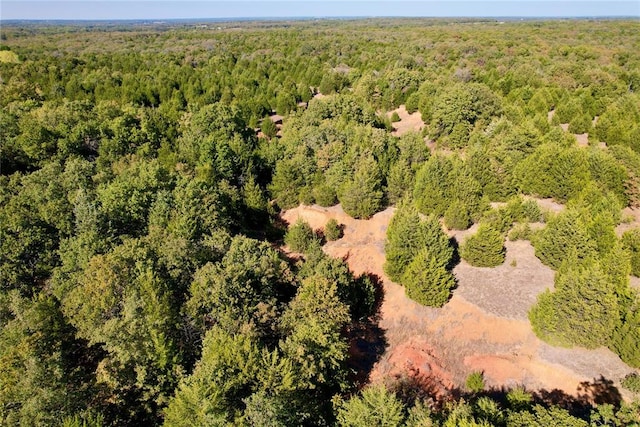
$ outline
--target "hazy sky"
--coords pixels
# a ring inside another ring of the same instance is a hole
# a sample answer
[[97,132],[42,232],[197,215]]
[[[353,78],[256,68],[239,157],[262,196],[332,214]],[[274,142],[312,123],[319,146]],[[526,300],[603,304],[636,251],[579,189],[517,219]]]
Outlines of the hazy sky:
[[468,0],[464,1],[454,0],[433,1],[413,0],[366,1],[362,0],[340,1],[336,0],[314,1],[296,0],[274,1],[262,0],[210,1],[139,1],[114,1],[96,0],[74,1],[46,0],[0,0],[0,20],[17,19],[162,19],[262,17],[321,17],[344,16],[382,16],[485,17],[489,16],[502,17],[514,16],[521,17],[561,17],[640,16],[640,0],[622,1],[547,0],[529,1],[510,0],[494,1]]

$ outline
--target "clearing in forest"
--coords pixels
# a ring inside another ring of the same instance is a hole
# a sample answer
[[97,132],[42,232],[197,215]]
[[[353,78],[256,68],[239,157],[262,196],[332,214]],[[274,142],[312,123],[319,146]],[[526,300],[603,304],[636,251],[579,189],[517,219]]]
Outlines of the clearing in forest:
[[[367,220],[357,220],[350,217],[338,206],[325,208],[314,205],[295,208],[283,213],[283,218],[292,225],[299,218],[303,218],[315,229],[321,229],[331,217],[344,225],[344,237],[324,245],[325,252],[331,256],[344,258],[354,273],[370,273],[380,277],[384,287],[384,297],[380,311],[379,326],[384,330],[387,348],[370,373],[370,380],[374,382],[407,375],[421,381],[435,394],[445,394],[454,388],[463,386],[466,376],[473,371],[483,371],[488,386],[501,387],[523,386],[531,390],[559,390],[570,395],[585,394],[585,385],[596,383],[599,378],[616,381],[633,370],[626,365],[613,353],[605,348],[595,350],[554,348],[535,337],[526,315],[539,293],[553,286],[554,272],[535,257],[533,248],[528,241],[506,242],[507,253],[505,264],[495,268],[476,268],[463,261],[453,270],[459,284],[450,300],[442,309],[424,307],[407,298],[402,287],[390,281],[381,269],[385,260],[384,248],[387,227],[395,209],[389,208]],[[453,234],[459,241],[474,230]]]

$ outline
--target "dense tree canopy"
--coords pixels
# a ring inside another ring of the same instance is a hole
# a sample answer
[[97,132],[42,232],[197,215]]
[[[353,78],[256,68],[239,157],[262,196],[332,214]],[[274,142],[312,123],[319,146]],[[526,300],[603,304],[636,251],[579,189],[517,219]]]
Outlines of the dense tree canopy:
[[[419,303],[440,307],[448,301],[455,284],[456,249],[441,227],[463,230],[480,221],[480,229],[461,249],[462,257],[477,265],[498,265],[504,258],[504,237],[519,222],[541,261],[557,271],[555,290],[542,294],[530,314],[534,329],[544,340],[563,345],[608,346],[632,366],[640,366],[638,296],[629,286],[629,272],[638,275],[638,230],[617,237],[615,227],[624,219],[621,208],[640,205],[640,61],[636,22],[624,20],[593,22],[457,22],[417,19],[292,22],[236,22],[200,27],[184,22],[138,25],[119,23],[5,24],[0,29],[0,422],[4,425],[334,425],[548,425],[555,419],[569,426],[585,423],[563,409],[536,405],[525,399],[520,407],[479,395],[438,410],[421,401],[411,402],[383,387],[368,387],[358,395],[350,362],[350,334],[373,316],[377,302],[375,280],[365,275],[354,277],[344,261],[325,256],[312,229],[299,224],[286,231],[278,212],[301,204],[340,205],[349,216],[364,220],[394,204],[397,208],[387,230],[385,273]],[[423,118],[425,128],[395,133],[389,118],[400,105]],[[567,205],[563,212],[544,215],[531,197],[550,197]],[[610,424],[630,424],[634,407],[611,410]],[[279,249],[284,243],[301,252],[292,260]],[[325,226],[325,238],[340,236],[334,223]],[[574,134],[588,133],[588,143],[578,144]],[[529,222],[547,222],[538,232]]]

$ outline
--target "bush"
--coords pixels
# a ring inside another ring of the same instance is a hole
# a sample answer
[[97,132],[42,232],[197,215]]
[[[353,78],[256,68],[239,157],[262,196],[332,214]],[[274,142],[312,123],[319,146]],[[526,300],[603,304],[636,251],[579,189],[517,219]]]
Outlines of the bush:
[[337,202],[337,198],[335,190],[331,187],[325,184],[326,185],[320,185],[314,188],[312,192],[313,197],[318,205],[325,207],[329,207],[334,206]]
[[451,272],[447,270],[447,263],[440,260],[433,256],[429,248],[424,248],[417,254],[407,268],[402,278],[402,283],[405,287],[407,296],[411,299],[425,306],[441,307],[448,301],[451,291],[455,286],[455,279]]
[[610,277],[597,261],[588,260],[578,263],[567,264],[556,274],[553,292],[546,291],[538,297],[538,301],[529,312],[529,317],[533,330],[538,337],[553,345],[571,346],[576,345],[591,348],[610,344],[612,332],[619,323],[620,309],[615,287]]
[[398,113],[394,111],[390,119],[392,123],[399,122],[401,120]]
[[470,226],[472,222],[467,208],[459,201],[454,201],[445,212],[444,221],[447,228],[457,230],[466,230]]
[[401,401],[396,397],[394,393],[388,390],[382,385],[366,387],[362,392],[360,396],[355,396],[345,402],[338,408],[337,415],[338,426],[349,427],[365,427],[378,426],[399,427],[403,425],[404,417],[404,407]]
[[550,218],[546,227],[536,233],[532,242],[535,249],[536,256],[546,265],[556,269],[571,255],[579,259],[583,259],[595,253],[595,244],[590,238],[587,231],[587,225],[579,212],[568,210]]
[[266,137],[270,139],[276,136],[278,130],[276,124],[272,121],[270,117],[266,117],[262,120],[261,125],[261,129],[263,133]]
[[622,236],[622,243],[625,250],[630,254],[631,268],[631,274],[637,277],[640,277],[640,229],[635,229],[625,232]]
[[522,211],[525,219],[530,222],[543,222],[543,215],[541,210],[538,204],[535,200],[531,199],[526,199],[522,204]]
[[482,224],[475,235],[469,237],[462,246],[461,255],[469,264],[478,267],[494,267],[503,263],[505,259],[505,249],[503,245],[504,240],[502,234],[498,231],[485,224]]
[[485,387],[484,376],[481,371],[475,371],[467,376],[465,384],[468,390],[469,390],[473,393],[478,393],[482,391]]
[[419,105],[419,93],[415,92],[408,96],[405,102],[405,107],[408,113],[412,114],[419,110],[418,109]]
[[569,129],[568,127],[569,132],[575,134],[579,134],[588,133],[591,129],[592,125],[592,121],[590,117],[586,114],[581,114],[573,118],[569,123]]
[[307,252],[309,249],[317,239],[312,229],[308,223],[302,219],[300,217],[295,224],[288,229],[284,240],[286,245],[293,251],[303,253]]
[[326,224],[324,228],[324,237],[329,241],[339,240],[342,236],[342,227],[336,220],[332,218]]
[[530,240],[532,234],[531,229],[528,223],[517,223],[513,228],[508,234],[508,238],[510,241],[525,240]]
[[634,372],[626,375],[621,382],[622,387],[634,393],[640,393],[640,375]]

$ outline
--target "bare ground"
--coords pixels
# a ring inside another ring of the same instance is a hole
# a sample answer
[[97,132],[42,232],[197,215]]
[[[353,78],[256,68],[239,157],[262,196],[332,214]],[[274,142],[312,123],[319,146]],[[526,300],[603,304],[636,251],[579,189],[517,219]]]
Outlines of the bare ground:
[[422,120],[420,111],[409,114],[406,109],[405,105],[401,105],[398,109],[388,112],[386,116],[390,117],[395,112],[397,112],[400,118],[399,122],[392,123],[393,130],[392,134],[396,136],[401,136],[404,134],[412,131],[419,132],[426,126]]
[[[354,273],[372,273],[381,278],[384,288],[384,299],[381,306],[379,325],[384,331],[388,347],[370,374],[370,381],[375,382],[405,376],[427,380],[433,394],[445,394],[454,387],[462,387],[467,375],[474,371],[483,371],[488,386],[503,387],[522,385],[531,390],[559,390],[574,396],[582,393],[584,382],[596,381],[600,377],[615,381],[632,371],[615,354],[604,348],[595,350],[554,348],[539,340],[532,331],[526,314],[540,292],[553,286],[553,271],[541,264],[528,241],[507,242],[507,261],[502,265],[493,269],[472,267],[463,261],[453,270],[459,283],[450,301],[441,309],[422,306],[406,298],[402,287],[390,281],[383,273],[385,234],[394,209],[390,208],[367,220],[355,220],[344,213],[340,206],[324,208],[315,205],[298,207],[283,213],[283,218],[292,224],[301,216],[315,229],[322,228],[328,219],[334,218],[345,226],[343,238],[325,245],[324,251],[332,256],[345,258]],[[460,240],[474,232],[473,228],[467,231],[451,233]],[[558,211],[562,206],[549,201],[542,201],[545,206]]]

